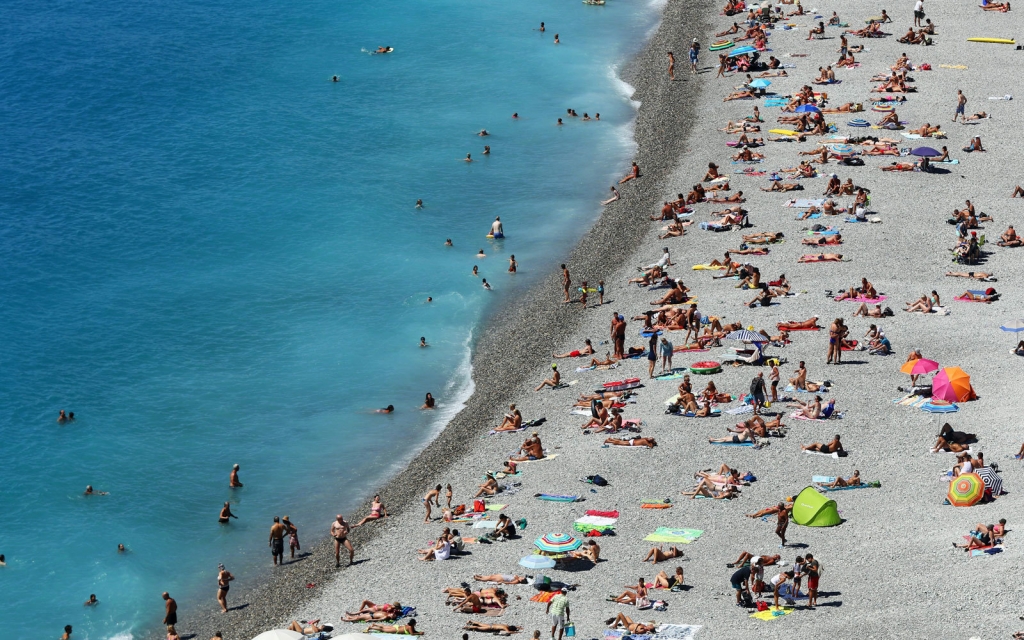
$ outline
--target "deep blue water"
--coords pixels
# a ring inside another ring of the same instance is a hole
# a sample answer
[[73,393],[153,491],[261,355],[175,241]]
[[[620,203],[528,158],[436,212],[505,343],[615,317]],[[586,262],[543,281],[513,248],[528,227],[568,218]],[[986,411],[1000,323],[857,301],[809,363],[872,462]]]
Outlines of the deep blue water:
[[[164,589],[176,596],[182,611],[212,603],[217,562],[239,574],[239,588],[270,560],[264,540],[272,516],[289,514],[307,541],[323,535],[334,512],[347,510],[424,445],[468,393],[468,357],[474,329],[489,306],[547,272],[595,218],[610,179],[626,171],[634,106],[614,72],[638,48],[657,16],[646,0],[611,0],[602,8],[571,0],[326,2],[8,0],[0,4],[0,508],[5,515],[0,544],[9,566],[0,569],[0,637],[58,637],[64,624],[75,625],[75,638],[103,639],[154,630],[160,621]],[[494,216],[501,215],[509,238],[494,243],[483,238]],[[569,108],[601,115],[601,122],[556,121]],[[215,517],[226,499],[241,518],[222,528]],[[230,491],[226,481],[232,464],[239,463],[245,489]],[[428,390],[439,400],[435,413],[418,410]],[[488,293],[470,273],[474,263],[495,289]],[[58,410],[75,411],[76,423],[57,425]],[[505,273],[510,252],[520,261],[519,275]],[[396,48],[389,56],[365,53],[381,44]],[[82,497],[87,483],[111,495]],[[389,403],[398,409],[392,416],[371,413]],[[92,592],[101,605],[81,606]]]

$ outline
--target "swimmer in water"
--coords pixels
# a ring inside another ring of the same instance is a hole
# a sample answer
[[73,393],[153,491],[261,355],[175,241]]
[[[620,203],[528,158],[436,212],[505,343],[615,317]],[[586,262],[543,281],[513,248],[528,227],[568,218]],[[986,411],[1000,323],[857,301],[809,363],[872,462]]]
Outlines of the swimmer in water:
[[591,119],[587,112],[585,112],[582,118],[582,121],[590,121]]
[[91,485],[87,485],[85,492],[84,490],[84,495],[109,495],[109,492],[101,492],[95,491]]
[[426,347],[430,346],[426,343],[425,337],[421,337],[419,345],[422,349],[422,347]]
[[125,553],[126,549],[123,543],[119,543],[118,546],[118,553]]
[[219,519],[219,523],[226,524],[230,522],[230,518],[238,518],[231,511],[229,502],[225,502],[220,512]]
[[335,75],[333,76],[332,77],[332,82],[339,82],[340,79],[339,76]]
[[472,158],[470,153],[467,153],[467,155],[465,159],[463,160],[466,162],[473,162]]
[[486,129],[482,129],[477,135],[480,136],[489,136],[490,134]]
[[238,473],[240,468],[238,464],[234,464],[231,472],[229,480],[229,487],[234,488],[239,488],[245,486],[239,481]]
[[504,238],[503,226],[500,220],[500,216],[497,216],[491,226],[489,235],[496,239]]
[[483,154],[485,155],[489,155],[490,153],[490,146],[485,145],[484,148]]
[[512,119],[519,119],[519,116],[517,112],[514,112],[512,115]]
[[59,415],[57,419],[57,423],[60,424],[66,423],[68,420],[66,413],[64,410],[60,410]]
[[416,202],[416,208],[419,209],[423,208],[423,201],[422,199],[418,199]]
[[394,412],[395,410],[394,406],[389,404],[386,408],[378,409],[375,410],[375,413],[389,414]]
[[481,248],[476,256],[478,258],[485,258],[486,256],[483,249]]
[[545,30],[545,23],[543,22],[540,23],[539,31],[544,32]]
[[98,604],[98,601],[95,594],[90,594],[89,598],[84,604],[84,606],[92,606]]
[[474,265],[472,269],[472,274],[473,276],[477,276],[479,275],[478,270],[478,266]]
[[561,118],[558,118],[557,123],[558,126],[562,126],[563,124],[563,122]]
[[555,34],[554,40],[554,44],[560,44],[559,35],[560,34]]
[[594,120],[599,121],[600,119],[600,115],[599,113],[595,113],[595,115]]
[[446,241],[444,246],[453,246],[452,240],[449,237]]
[[517,262],[515,258],[514,254],[511,254],[509,260],[508,273],[513,273],[513,274],[517,272]]
[[482,286],[487,290],[492,290],[492,289],[491,285],[487,282],[485,278],[483,279],[482,280]]
[[375,53],[379,54],[383,54],[392,52],[393,48],[389,46],[382,46],[378,47]]
[[2,554],[0,554],[0,567],[6,566],[5,556]]
[[426,303],[431,303],[432,301],[432,297],[428,296]]

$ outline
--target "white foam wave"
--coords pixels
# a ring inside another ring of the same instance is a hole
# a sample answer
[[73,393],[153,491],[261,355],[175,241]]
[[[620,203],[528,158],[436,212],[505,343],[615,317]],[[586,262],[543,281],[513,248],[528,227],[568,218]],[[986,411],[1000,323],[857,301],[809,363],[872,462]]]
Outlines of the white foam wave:
[[621,78],[619,74],[619,69],[618,65],[609,65],[607,69],[607,73],[612,85],[613,89],[628,102],[636,111],[641,106],[641,102],[633,99],[637,89]]
[[130,631],[124,631],[126,632],[120,632],[106,640],[134,640],[134,637]]

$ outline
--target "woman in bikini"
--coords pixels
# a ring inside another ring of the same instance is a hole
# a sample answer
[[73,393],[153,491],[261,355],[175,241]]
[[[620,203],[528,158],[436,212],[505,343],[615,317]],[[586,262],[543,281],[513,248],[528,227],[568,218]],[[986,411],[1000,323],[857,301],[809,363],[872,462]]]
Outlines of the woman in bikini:
[[658,445],[654,438],[647,437],[631,439],[626,440],[622,439],[609,437],[603,442],[606,444],[619,446],[636,447],[643,447],[652,448]]
[[470,619],[463,628],[468,631],[487,632],[507,636],[522,631],[522,628],[514,625],[498,624],[488,624],[475,622]]
[[618,602],[624,604],[635,604],[638,599],[642,598],[646,598],[647,594],[646,581],[641,577],[638,581],[638,585],[626,585],[626,591],[616,597],[610,598],[611,601]]
[[642,562],[650,561],[654,564],[675,558],[681,558],[684,554],[675,546],[671,546],[667,552],[663,551],[660,546],[651,549],[645,557]]
[[655,587],[667,589],[683,585],[685,581],[682,567],[677,567],[674,574],[672,576],[668,576],[664,570],[658,573],[654,580]]
[[422,635],[425,633],[416,630],[416,619],[410,619],[407,625],[384,625],[373,623],[367,627],[366,632],[369,633],[374,631],[385,634],[414,635]]
[[634,622],[629,617],[622,613],[618,613],[612,622],[607,626],[611,629],[616,629],[620,626],[627,630],[630,634],[645,635],[653,634],[658,624],[653,620],[648,624]]
[[375,495],[371,505],[370,514],[362,519],[361,521],[353,525],[353,527],[359,527],[368,522],[388,517],[388,515],[379,495]]

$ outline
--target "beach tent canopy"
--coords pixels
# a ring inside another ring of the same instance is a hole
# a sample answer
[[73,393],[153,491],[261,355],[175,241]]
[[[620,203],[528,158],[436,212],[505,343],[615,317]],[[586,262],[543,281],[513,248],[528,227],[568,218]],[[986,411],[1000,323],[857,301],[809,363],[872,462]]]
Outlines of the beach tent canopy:
[[302,640],[305,636],[294,631],[283,629],[277,629],[264,632],[252,640]]
[[792,515],[793,521],[799,525],[815,527],[828,527],[840,524],[842,520],[838,513],[836,502],[819,493],[814,487],[808,486],[797,496],[793,504]]
[[933,380],[933,397],[951,402],[963,402],[978,399],[970,381],[970,376],[958,367],[946,367],[937,373]]

